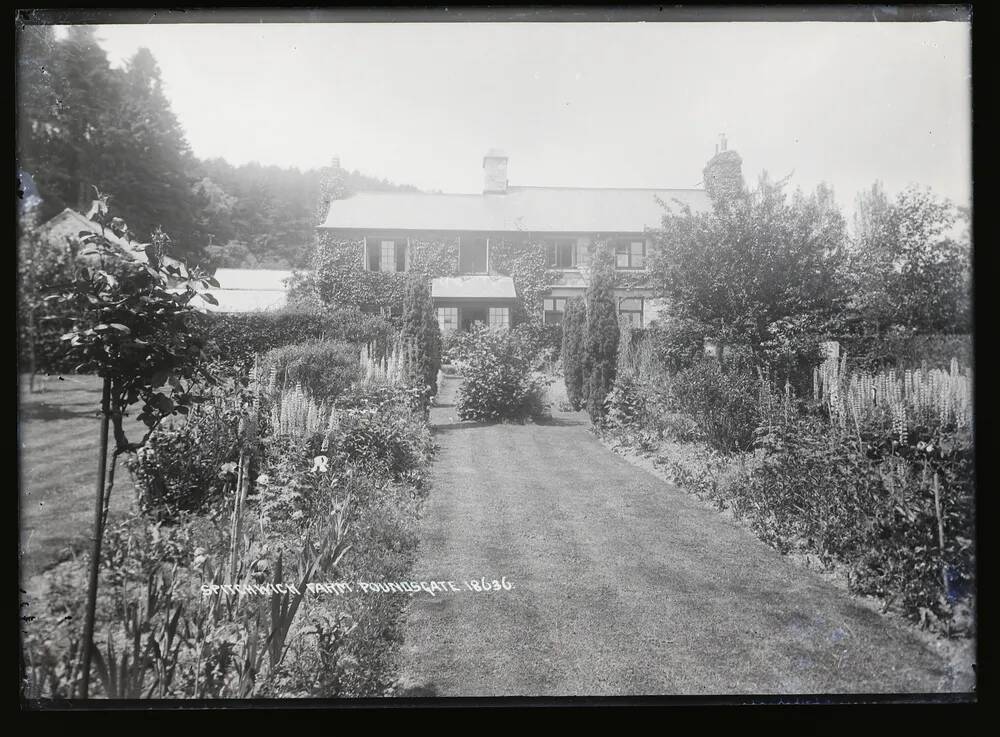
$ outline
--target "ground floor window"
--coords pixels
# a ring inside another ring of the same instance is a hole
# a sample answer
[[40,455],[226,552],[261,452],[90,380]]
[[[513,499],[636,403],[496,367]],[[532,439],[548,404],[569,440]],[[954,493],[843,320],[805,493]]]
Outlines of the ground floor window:
[[438,307],[437,313],[440,330],[442,334],[452,332],[458,328],[458,307]]
[[546,298],[543,300],[544,312],[544,318],[543,320],[545,324],[560,324],[562,321],[567,298]]
[[643,327],[643,307],[644,300],[641,296],[637,298],[623,298],[619,300],[619,307],[618,311],[623,320],[633,327],[638,328]]
[[497,327],[509,328],[509,308],[505,307],[489,307],[489,324],[490,328]]

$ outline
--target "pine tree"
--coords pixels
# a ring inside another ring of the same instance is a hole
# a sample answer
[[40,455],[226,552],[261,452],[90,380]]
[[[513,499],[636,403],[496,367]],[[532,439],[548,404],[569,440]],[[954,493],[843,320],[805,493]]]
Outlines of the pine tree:
[[591,270],[591,280],[587,292],[586,375],[588,389],[585,401],[590,418],[596,425],[602,421],[605,413],[604,401],[614,382],[617,360],[617,352],[619,337],[619,326],[614,292],[615,280],[614,266],[610,252],[606,247],[599,247],[595,252]]
[[567,301],[563,319],[563,337],[561,353],[563,366],[564,380],[566,387],[568,400],[574,411],[579,411],[584,405],[583,389],[584,379],[583,365],[586,342],[586,302],[581,296]]

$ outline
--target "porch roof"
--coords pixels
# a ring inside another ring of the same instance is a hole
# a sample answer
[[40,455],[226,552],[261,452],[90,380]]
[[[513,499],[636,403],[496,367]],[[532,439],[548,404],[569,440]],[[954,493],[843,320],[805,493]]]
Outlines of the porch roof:
[[463,275],[454,277],[439,277],[432,280],[432,299],[477,299],[510,300],[517,299],[513,279],[508,276],[480,275]]

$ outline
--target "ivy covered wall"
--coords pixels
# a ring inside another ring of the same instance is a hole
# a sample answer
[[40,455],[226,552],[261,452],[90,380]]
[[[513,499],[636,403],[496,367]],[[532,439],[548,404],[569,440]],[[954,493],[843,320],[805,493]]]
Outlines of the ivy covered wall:
[[[408,274],[418,273],[430,278],[459,275],[459,236],[446,234],[409,238],[409,272],[387,273],[367,270],[364,265],[364,239],[326,231],[319,231],[309,273],[295,275],[291,283],[290,303],[296,304],[361,305],[401,309]],[[545,246],[540,238],[519,240],[489,237],[489,262],[490,274],[512,276],[518,298],[511,322],[542,321],[543,299],[550,287],[563,283],[567,272],[547,267]],[[615,272],[616,287],[628,289],[646,286],[646,272]],[[589,259],[572,272],[580,275],[568,282],[589,281]],[[591,255],[597,250],[607,248],[607,240],[596,235],[589,241],[588,250]]]

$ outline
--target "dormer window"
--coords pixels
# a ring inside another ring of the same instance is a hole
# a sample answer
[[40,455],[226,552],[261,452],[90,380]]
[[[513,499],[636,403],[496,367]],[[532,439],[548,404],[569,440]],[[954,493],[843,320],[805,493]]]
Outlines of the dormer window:
[[376,237],[367,237],[366,241],[365,268],[370,271],[376,271],[386,273],[404,272],[408,269],[407,248],[407,239],[395,239]]

